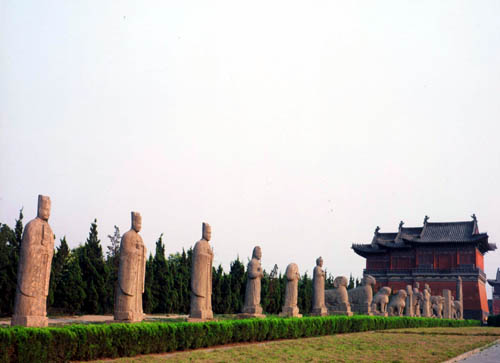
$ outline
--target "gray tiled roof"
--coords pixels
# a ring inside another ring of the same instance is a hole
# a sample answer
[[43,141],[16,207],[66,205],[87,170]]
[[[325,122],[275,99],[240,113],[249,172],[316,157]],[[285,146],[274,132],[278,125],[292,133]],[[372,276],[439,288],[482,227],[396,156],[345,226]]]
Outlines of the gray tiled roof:
[[475,240],[474,235],[474,220],[469,222],[458,222],[436,223],[427,223],[423,229],[422,233],[418,241],[421,242],[466,242]]

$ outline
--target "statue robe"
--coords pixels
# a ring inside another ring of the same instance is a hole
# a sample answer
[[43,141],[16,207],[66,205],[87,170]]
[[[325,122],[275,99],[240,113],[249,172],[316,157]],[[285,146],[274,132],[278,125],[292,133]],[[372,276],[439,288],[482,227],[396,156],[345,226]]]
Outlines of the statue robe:
[[247,267],[247,271],[248,277],[246,287],[245,299],[245,303],[243,309],[243,313],[262,313],[262,307],[260,306],[261,296],[261,282],[262,274],[261,263],[257,258],[252,258]]
[[202,239],[196,243],[193,252],[191,278],[191,297],[190,316],[193,318],[199,318],[203,319],[208,318],[213,318],[211,299],[212,291],[212,269],[213,253],[208,241]]
[[146,250],[141,236],[135,230],[131,229],[123,235],[120,247],[120,261],[118,275],[118,287],[116,292],[115,309],[115,320],[127,320],[138,321],[142,320],[143,316],[142,295],[144,291],[146,256]]
[[[23,233],[18,270],[16,298],[13,317],[12,321],[13,325],[32,325],[26,322],[26,318],[34,317],[35,321],[46,321],[46,300],[48,295],[49,287],[52,257],[54,253],[54,235],[47,221],[37,217],[26,225]],[[41,324],[46,327],[46,322]],[[38,325],[35,322],[33,326]]]
[[299,280],[298,272],[298,268],[295,264],[291,264],[287,267],[286,274],[287,282],[286,286],[285,295],[285,302],[284,307],[297,308],[298,290],[298,278]]
[[316,266],[313,271],[313,309],[321,309],[326,307],[325,302],[325,273],[320,266]]

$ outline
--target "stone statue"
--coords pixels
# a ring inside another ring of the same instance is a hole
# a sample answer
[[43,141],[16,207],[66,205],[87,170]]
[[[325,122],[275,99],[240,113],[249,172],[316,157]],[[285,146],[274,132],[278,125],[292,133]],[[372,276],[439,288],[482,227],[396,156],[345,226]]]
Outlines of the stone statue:
[[428,284],[425,284],[424,287],[422,303],[422,316],[425,317],[432,317],[431,292],[431,290]]
[[374,277],[370,275],[365,275],[362,280],[362,285],[348,291],[349,301],[351,305],[351,309],[355,312],[358,313],[371,315],[371,305],[373,297],[373,286],[375,285],[376,281]]
[[147,252],[142,238],[139,234],[142,226],[142,220],[141,215],[137,212],[131,212],[131,229],[122,236],[120,247],[120,255],[118,277],[118,285],[115,298],[115,303],[114,320],[130,322],[140,322],[144,318],[142,302],[142,294],[144,293],[145,269]]
[[423,299],[423,295],[422,294],[419,290],[419,284],[417,281],[414,288],[413,289],[413,310],[414,316],[419,317],[421,316],[421,304]]
[[195,244],[193,251],[191,277],[191,290],[190,313],[189,320],[193,321],[197,321],[213,319],[213,314],[211,302],[212,288],[212,272],[213,252],[210,246],[209,242],[211,238],[211,227],[207,223],[203,223],[202,234],[202,239]]
[[293,317],[302,317],[302,314],[299,314],[299,309],[297,305],[298,293],[298,281],[300,278],[298,267],[296,263],[292,263],[287,266],[285,275],[287,280],[285,295],[285,301],[280,316]]
[[443,317],[443,312],[444,298],[441,296],[431,296],[430,302],[431,300],[432,313],[432,317],[441,318]]
[[244,308],[243,306],[242,314],[238,314],[240,318],[249,318],[253,317],[260,318],[266,318],[262,313],[263,310],[260,303],[261,299],[261,279],[263,276],[263,271],[261,265],[262,252],[260,247],[256,246],[253,250],[252,258],[248,264],[247,269],[247,273],[248,277],[246,287]]
[[454,300],[451,294],[451,290],[447,289],[443,289],[442,294],[443,292],[443,318],[448,319],[452,319],[453,312],[452,310],[453,306],[453,302]]
[[51,269],[51,264],[54,251],[54,235],[48,223],[51,206],[51,202],[48,196],[38,195],[38,208],[37,217],[28,223],[23,232],[17,276],[17,284],[14,314],[11,321],[11,325],[18,325],[30,327],[43,327],[48,326],[48,319],[46,315],[46,301],[48,294]]
[[351,316],[353,315],[349,301],[349,298],[347,290],[348,280],[345,276],[339,276],[334,279],[334,289],[328,290],[325,291],[325,297],[328,314],[335,315],[344,315]]
[[313,271],[313,296],[312,311],[311,315],[320,316],[324,316],[328,314],[327,309],[325,303],[325,283],[326,273],[322,270],[323,262],[322,256],[316,260],[316,265]]
[[403,314],[405,307],[406,303],[407,293],[404,289],[400,289],[397,294],[392,297],[389,303],[387,309],[389,317],[390,316],[403,316]]
[[406,288],[406,295],[407,293],[405,304],[405,308],[404,315],[406,316],[410,316],[410,317],[414,316],[413,307],[413,290],[411,285],[407,285]]
[[453,314],[452,318],[455,319],[463,319],[462,311],[463,311],[462,303],[460,301],[456,300],[453,302],[452,308]]
[[462,278],[459,276],[457,280],[457,285],[456,289],[457,293],[457,299],[454,303],[456,312],[455,313],[455,319],[463,319],[463,299],[462,282]]
[[373,298],[372,303],[371,309],[373,314],[375,315],[384,316],[388,316],[387,310],[387,306],[389,302],[389,297],[391,294],[392,290],[390,287],[384,286],[386,287],[383,287],[377,292]]

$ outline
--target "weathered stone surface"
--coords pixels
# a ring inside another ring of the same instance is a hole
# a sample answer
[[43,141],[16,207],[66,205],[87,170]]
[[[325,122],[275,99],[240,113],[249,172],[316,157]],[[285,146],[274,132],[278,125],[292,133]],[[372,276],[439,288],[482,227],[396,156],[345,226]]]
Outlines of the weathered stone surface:
[[328,314],[333,315],[344,315],[351,316],[353,315],[350,304],[347,290],[348,280],[345,276],[339,276],[334,279],[334,289],[328,290],[325,291],[325,303],[328,310]]
[[390,287],[384,286],[377,292],[373,298],[371,310],[374,315],[384,316],[388,316],[387,307],[392,290]]
[[413,302],[412,300],[413,310],[414,316],[419,317],[421,316],[421,306],[423,298],[422,294],[419,290],[419,284],[417,281],[414,288],[413,289]]
[[425,317],[432,317],[432,313],[431,294],[431,290],[428,284],[425,284],[424,287],[422,305],[422,316]]
[[390,301],[387,307],[388,315],[391,316],[403,316],[404,311],[406,303],[407,293],[404,289],[400,289],[397,294],[391,297]]
[[292,263],[287,266],[285,275],[287,279],[286,289],[285,294],[285,301],[280,316],[293,317],[302,317],[302,314],[299,313],[299,309],[297,305],[298,293],[298,281],[300,278],[298,267],[296,263]]
[[451,294],[451,290],[447,289],[443,289],[442,293],[444,298],[443,305],[443,318],[448,319],[452,319],[453,312],[452,311],[453,302],[453,298]]
[[247,282],[245,296],[245,300],[242,312],[239,316],[241,318],[265,318],[265,314],[262,314],[263,310],[260,303],[261,301],[261,280],[263,276],[263,271],[261,265],[262,252],[260,247],[256,246],[253,250],[252,258],[247,267],[247,273],[248,277]]
[[213,319],[213,314],[211,302],[212,288],[212,272],[213,252],[209,242],[211,238],[211,227],[207,223],[203,223],[202,239],[196,243],[193,251],[191,277],[191,295],[189,320],[194,321],[200,321]]
[[411,285],[407,285],[406,288],[406,292],[407,294],[405,304],[404,315],[406,316],[410,316],[410,317],[414,316],[413,307],[413,290]]
[[462,280],[460,276],[459,276],[457,280],[457,289],[456,287],[457,295],[457,300],[454,301],[454,318],[457,319],[463,319],[463,297],[462,284]]
[[130,322],[137,322],[142,321],[144,317],[142,301],[142,295],[144,292],[145,270],[147,251],[142,238],[139,234],[142,227],[142,216],[137,212],[131,212],[131,229],[123,235],[120,246],[120,255],[118,277],[118,284],[115,299],[115,304],[114,319],[119,321]]
[[43,327],[48,325],[48,320],[46,314],[46,300],[48,294],[52,259],[54,251],[54,235],[48,223],[50,215],[51,202],[48,196],[38,195],[38,210],[37,217],[28,223],[23,232],[18,269],[17,280],[16,298],[14,309],[14,314],[11,321],[11,325],[17,325],[33,327]]
[[441,318],[443,317],[443,312],[444,298],[441,296],[431,296],[430,302],[431,300],[432,313],[432,317]]
[[366,314],[371,315],[371,305],[373,297],[373,286],[375,285],[376,281],[374,277],[370,275],[365,275],[362,280],[362,285],[348,291],[349,300],[351,307],[352,311],[362,314]]
[[324,316],[328,314],[327,309],[325,303],[325,283],[326,273],[322,270],[323,262],[322,256],[316,260],[316,265],[313,271],[313,294],[312,311],[311,315],[320,316]]

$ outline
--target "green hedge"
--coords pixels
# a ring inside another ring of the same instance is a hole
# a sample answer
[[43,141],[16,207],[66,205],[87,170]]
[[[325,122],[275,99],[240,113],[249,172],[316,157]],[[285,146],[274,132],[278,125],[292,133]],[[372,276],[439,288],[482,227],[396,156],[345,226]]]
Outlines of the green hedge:
[[488,316],[488,321],[487,319],[488,326],[495,326],[500,327],[500,314],[498,315],[492,315]]
[[424,318],[355,316],[351,317],[339,316],[326,316],[328,317],[282,318],[275,318],[244,320],[230,320],[214,322],[196,323],[177,322],[173,323],[143,323],[127,324],[121,323],[90,325],[75,325],[60,327],[38,328],[26,328],[20,327],[0,328],[0,362],[60,362],[72,360],[89,360],[101,358],[111,358],[143,354],[167,352],[241,342],[246,342],[305,337],[396,328],[427,327],[472,326],[480,324],[475,320],[453,320]]

